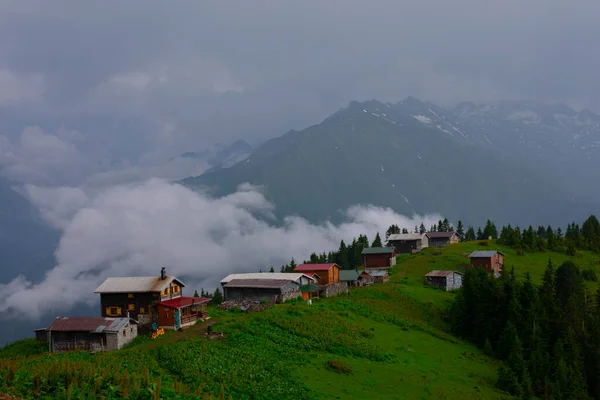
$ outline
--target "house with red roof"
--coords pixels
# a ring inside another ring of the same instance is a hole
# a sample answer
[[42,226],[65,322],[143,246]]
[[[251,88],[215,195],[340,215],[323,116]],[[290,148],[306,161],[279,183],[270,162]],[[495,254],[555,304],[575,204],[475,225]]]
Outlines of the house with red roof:
[[294,272],[300,272],[305,274],[310,273],[314,274],[318,276],[318,283],[321,285],[328,285],[339,282],[339,274],[341,267],[334,263],[328,263],[326,264],[302,264],[297,266],[294,270]]
[[194,325],[197,321],[201,321],[208,318],[207,306],[211,299],[199,297],[187,297],[181,296],[176,298],[160,301],[155,303],[155,307],[157,316],[157,323],[158,327],[169,329],[182,329]]

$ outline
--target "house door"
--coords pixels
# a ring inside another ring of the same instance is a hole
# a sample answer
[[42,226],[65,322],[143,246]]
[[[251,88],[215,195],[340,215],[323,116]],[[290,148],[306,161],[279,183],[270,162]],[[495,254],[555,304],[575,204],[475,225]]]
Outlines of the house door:
[[178,309],[174,312],[175,328],[178,329],[181,327],[180,320],[180,310]]

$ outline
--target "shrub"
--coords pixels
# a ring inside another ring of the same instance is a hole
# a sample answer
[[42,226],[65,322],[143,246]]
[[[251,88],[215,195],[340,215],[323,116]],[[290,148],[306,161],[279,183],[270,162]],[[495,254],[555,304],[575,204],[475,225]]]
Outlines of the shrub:
[[348,374],[352,373],[352,367],[348,364],[340,360],[331,360],[326,362],[326,367],[334,372],[346,374]]
[[489,242],[486,240],[481,240],[483,241],[479,241],[478,244],[480,246],[489,246]]
[[584,280],[589,281],[598,282],[598,278],[595,271],[591,269],[584,269],[586,270],[582,270],[582,275],[584,279]]

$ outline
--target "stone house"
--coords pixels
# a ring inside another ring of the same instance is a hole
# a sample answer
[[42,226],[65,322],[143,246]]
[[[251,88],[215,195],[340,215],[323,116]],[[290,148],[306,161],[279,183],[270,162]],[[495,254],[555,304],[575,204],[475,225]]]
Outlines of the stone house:
[[429,245],[429,240],[426,234],[414,233],[410,233],[408,234],[393,234],[388,237],[387,241],[388,245],[394,247],[398,254],[414,254],[420,252],[423,248],[427,248]]
[[452,244],[459,243],[460,239],[459,235],[455,232],[427,232],[426,234],[428,238],[428,247],[442,247],[448,244]]
[[57,317],[47,328],[36,330],[36,336],[37,340],[48,341],[49,352],[60,352],[77,350],[92,351],[105,351],[118,350],[131,341],[138,335],[137,322],[130,317],[120,318],[94,317]]

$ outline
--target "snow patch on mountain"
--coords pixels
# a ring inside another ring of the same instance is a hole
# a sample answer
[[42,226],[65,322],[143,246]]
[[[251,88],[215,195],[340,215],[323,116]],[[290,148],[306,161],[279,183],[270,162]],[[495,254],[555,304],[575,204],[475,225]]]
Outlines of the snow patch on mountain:
[[412,117],[421,122],[424,123],[430,124],[432,122],[431,119],[423,115],[411,115]]

